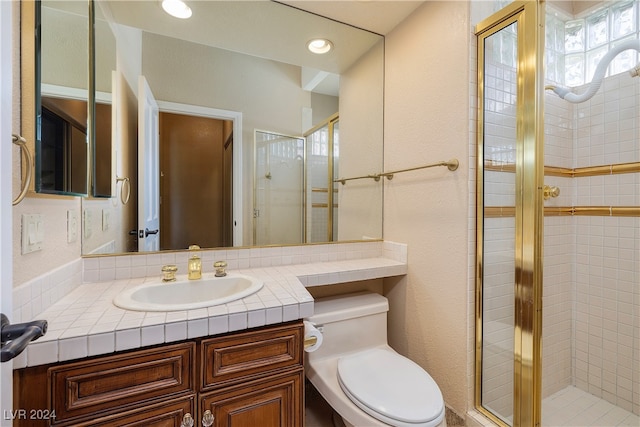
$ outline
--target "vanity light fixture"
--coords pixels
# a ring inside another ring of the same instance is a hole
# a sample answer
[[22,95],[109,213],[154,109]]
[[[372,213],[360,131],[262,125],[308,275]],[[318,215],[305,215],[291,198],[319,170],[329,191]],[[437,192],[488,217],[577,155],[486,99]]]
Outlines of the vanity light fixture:
[[329,52],[333,47],[333,45],[331,41],[327,39],[322,39],[313,39],[307,43],[307,47],[312,53],[319,54],[324,54]]
[[180,0],[162,0],[162,6],[163,10],[172,16],[177,18],[184,19],[190,18],[192,15],[192,10],[184,1]]

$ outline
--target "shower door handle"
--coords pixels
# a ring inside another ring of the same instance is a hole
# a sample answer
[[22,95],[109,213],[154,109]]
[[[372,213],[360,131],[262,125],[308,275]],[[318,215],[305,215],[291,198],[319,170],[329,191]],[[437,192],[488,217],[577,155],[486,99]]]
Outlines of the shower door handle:
[[551,186],[545,185],[543,188],[543,194],[544,200],[548,200],[548,199],[553,197],[554,198],[558,197],[560,195],[560,191],[559,187],[555,186]]

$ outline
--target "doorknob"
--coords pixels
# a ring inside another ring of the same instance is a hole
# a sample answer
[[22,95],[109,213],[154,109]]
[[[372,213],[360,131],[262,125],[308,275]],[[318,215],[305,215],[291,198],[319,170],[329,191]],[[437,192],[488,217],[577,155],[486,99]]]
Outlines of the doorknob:
[[142,238],[148,237],[149,235],[153,235],[158,234],[159,230],[160,229],[150,230],[147,228],[144,229],[146,230],[139,230],[139,237]]
[[543,188],[543,196],[545,200],[547,200],[552,197],[554,198],[558,197],[560,193],[560,189],[556,186],[551,186],[545,185]]

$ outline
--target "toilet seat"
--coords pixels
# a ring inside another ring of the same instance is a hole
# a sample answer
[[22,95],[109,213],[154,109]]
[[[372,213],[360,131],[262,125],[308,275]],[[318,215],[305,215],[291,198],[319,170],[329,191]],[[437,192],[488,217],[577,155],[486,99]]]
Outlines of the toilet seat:
[[439,425],[444,416],[444,404],[441,392],[432,377],[417,364],[393,351],[382,348],[375,348],[339,358],[337,363],[338,381],[342,389],[352,402],[369,415],[390,425],[397,426],[426,427]]

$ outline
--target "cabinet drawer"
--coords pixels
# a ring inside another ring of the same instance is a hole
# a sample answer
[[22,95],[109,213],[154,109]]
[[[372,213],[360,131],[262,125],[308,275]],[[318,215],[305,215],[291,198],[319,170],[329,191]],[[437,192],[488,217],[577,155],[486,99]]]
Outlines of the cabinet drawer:
[[302,367],[303,353],[302,339],[303,335],[303,325],[301,321],[291,324],[237,334],[227,337],[222,337],[203,340],[201,344],[201,386],[203,390],[216,388],[228,385],[239,381],[253,378],[267,372],[279,370],[298,365]]
[[128,411],[124,413],[80,423],[74,423],[73,427],[181,427],[184,416],[188,413],[194,415],[194,407],[195,394],[190,397],[171,400]]
[[276,375],[220,390],[210,392],[202,396],[200,400],[200,414],[209,409],[215,418],[214,427],[298,427],[303,425],[303,393],[304,375],[302,367],[290,373]]
[[191,367],[194,362],[195,343],[184,343],[164,347],[139,351],[92,360],[73,363],[51,368],[49,374],[51,408],[55,410],[56,416],[55,424],[62,424],[70,420],[77,420],[89,416],[95,420],[96,414],[106,415],[125,410],[144,404],[151,404],[156,399],[186,395],[194,392],[194,377]]

